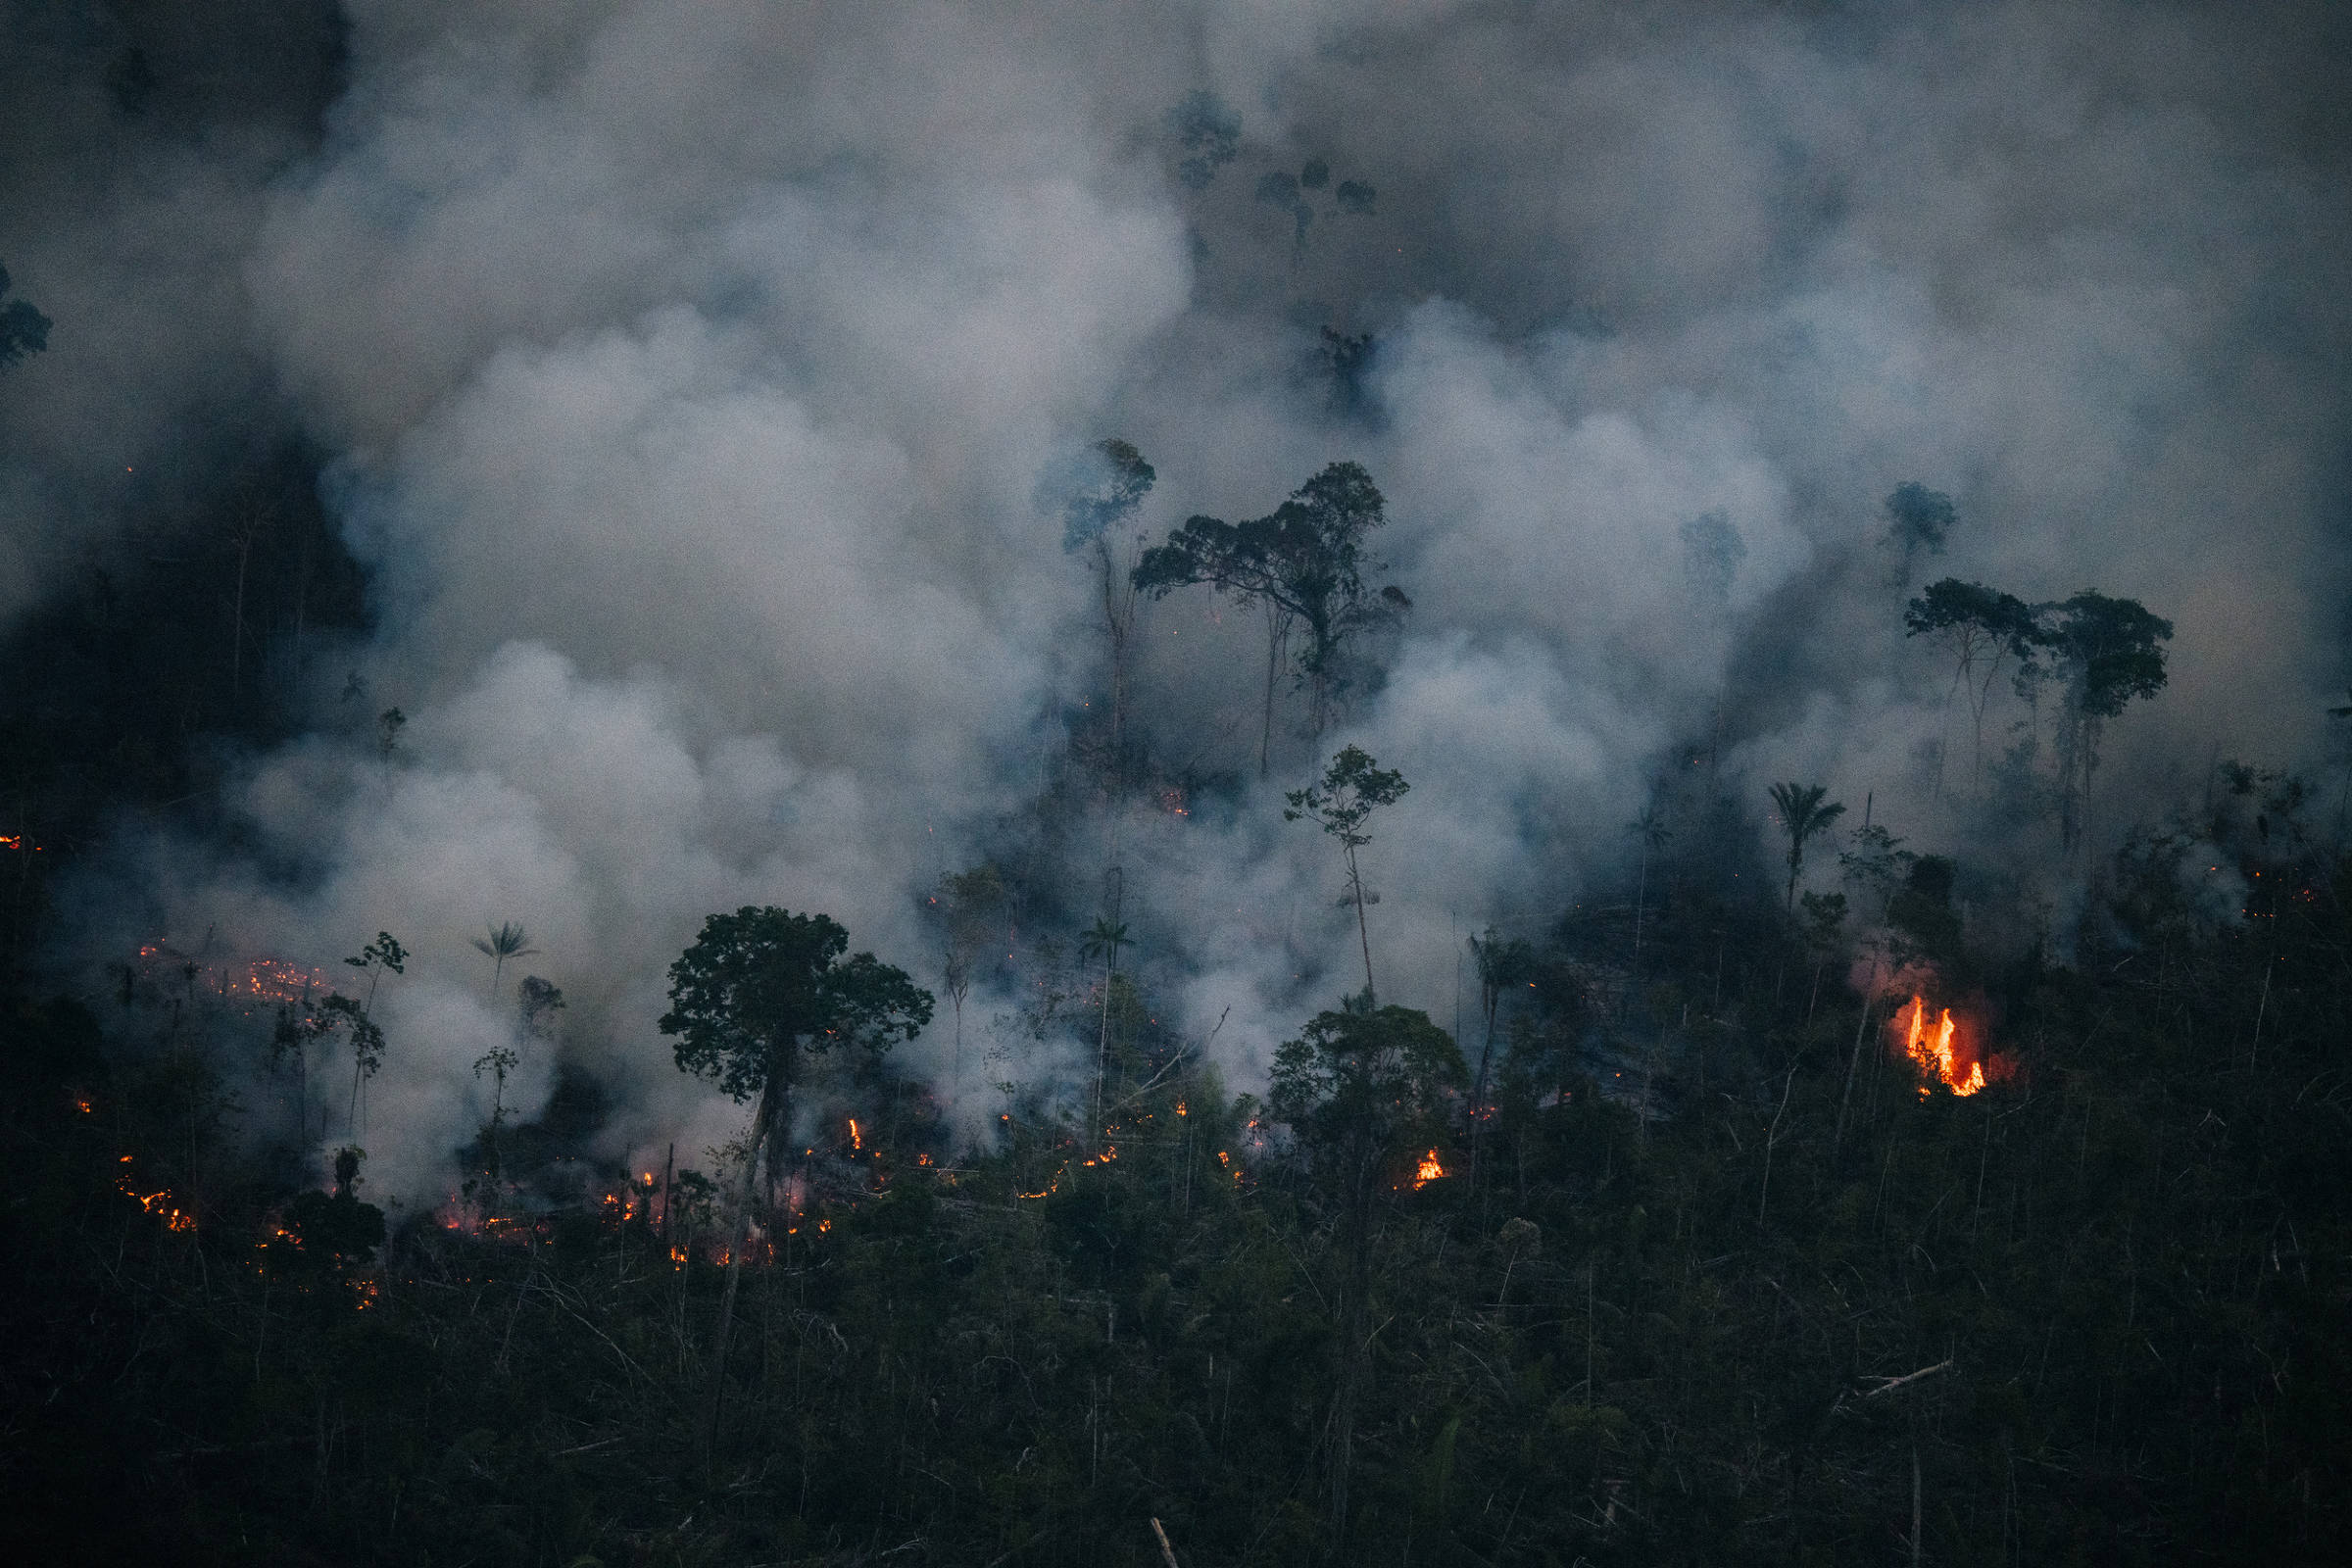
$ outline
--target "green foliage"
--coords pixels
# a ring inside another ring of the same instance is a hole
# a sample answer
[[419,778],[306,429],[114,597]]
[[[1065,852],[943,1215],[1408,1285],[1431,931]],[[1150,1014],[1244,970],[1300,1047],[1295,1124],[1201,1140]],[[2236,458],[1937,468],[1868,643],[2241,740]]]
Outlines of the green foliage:
[[2162,690],[2168,679],[2166,657],[2160,645],[2173,637],[2173,622],[2153,614],[2136,601],[2110,598],[2086,589],[2047,611],[2041,639],[2074,685],[2081,711],[2095,718],[2116,717],[2132,699],[2152,697]]
[[1276,1052],[1268,1102],[1274,1117],[1290,1126],[1310,1168],[1328,1175],[1349,1193],[1367,1190],[1390,1165],[1447,1136],[1446,1091],[1461,1087],[1467,1070],[1455,1043],[1423,1012],[1390,1004],[1371,1011],[1347,1010],[1322,1012]]
[[710,1080],[740,1102],[760,1094],[790,1053],[853,1047],[878,1053],[920,1032],[932,1015],[932,998],[898,969],[863,952],[844,960],[848,932],[828,916],[749,906],[708,917],[696,942],[669,967],[671,1008],[659,1020],[662,1033],[678,1037],[673,1053],[680,1070]]
[[1359,848],[1373,841],[1361,828],[1372,812],[1400,799],[1410,788],[1399,772],[1379,768],[1374,758],[1351,744],[1335,755],[1319,784],[1286,794],[1285,821],[1310,820],[1348,849]]
[[777,1172],[776,1153],[790,1131],[793,1090],[800,1056],[848,1048],[878,1055],[896,1043],[912,1038],[931,1020],[934,999],[901,970],[864,952],[846,958],[848,932],[824,914],[795,914],[777,906],[744,906],[732,914],[714,913],[707,919],[698,938],[669,968],[671,1008],[658,1022],[662,1034],[678,1037],[673,1055],[680,1070],[711,1080],[738,1102],[759,1097],[750,1145],[755,1159],[765,1155],[771,1181]]

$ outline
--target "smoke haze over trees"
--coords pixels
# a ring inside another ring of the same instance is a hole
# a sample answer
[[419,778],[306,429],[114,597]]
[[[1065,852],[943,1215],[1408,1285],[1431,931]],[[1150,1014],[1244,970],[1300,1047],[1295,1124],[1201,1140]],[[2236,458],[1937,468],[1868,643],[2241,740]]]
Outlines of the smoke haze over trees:
[[[343,1287],[425,1213],[514,1224],[671,1165],[728,1178],[710,1194],[662,1175],[661,1208],[731,1236],[750,1154],[773,1177],[859,1115],[858,1159],[987,1160],[1060,1135],[1108,1163],[1106,1120],[1269,1094],[1281,1052],[1439,1029],[1466,1058],[1449,1115],[1488,1195],[1592,1177],[1549,1114],[1631,1159],[1706,1161],[1690,1107],[1726,1093],[1772,1184],[1721,1201],[1759,1228],[1822,1202],[1896,1124],[1877,1032],[1917,983],[2083,1045],[2089,974],[2220,988],[2248,1072],[2325,1032],[2262,964],[2216,979],[2295,886],[2329,899],[2352,793],[2345,433],[2352,411],[2352,24],[2327,5],[1544,6],[1018,0],[1004,5],[241,0],[201,8],[0,0],[0,983],[25,1039],[221,1088],[220,1147],[310,1203],[302,1289]],[[672,1057],[673,967],[723,910],[802,910],[938,1001],[883,1054],[821,1051],[762,1124]],[[1299,1159],[1295,1212],[1347,1254],[1330,1333],[1372,1334],[1373,1200],[1279,1138],[1250,1158]],[[1361,868],[1282,811],[1348,754],[1395,771]],[[1568,1291],[1577,1252],[1521,1236],[1483,1292]],[[1389,1463],[1372,1349],[1339,1351],[1351,1444]],[[1116,1296],[1127,1221],[1106,1207],[1056,1256]],[[1178,1231],[1214,1150],[1184,1145],[1158,1176]],[[1454,1453],[1442,1415],[1413,1437],[1432,1519]],[[1308,1490],[1338,1530],[1351,1517],[1347,1467]],[[1590,1385],[1569,1439],[1608,1449]],[[1004,1200],[1052,1173],[1023,1153]],[[392,1215],[371,1243],[354,1192]]]

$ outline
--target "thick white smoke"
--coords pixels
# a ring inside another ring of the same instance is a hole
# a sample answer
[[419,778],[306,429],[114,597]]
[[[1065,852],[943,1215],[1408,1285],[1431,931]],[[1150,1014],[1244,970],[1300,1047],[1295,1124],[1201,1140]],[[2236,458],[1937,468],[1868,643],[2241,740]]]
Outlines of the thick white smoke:
[[[1905,478],[1950,491],[1962,516],[1947,555],[1918,564],[2050,599],[2092,585],[2176,618],[2173,691],[2113,730],[2108,779],[2165,752],[2293,753],[2338,676],[2342,544],[2331,525],[2345,342],[2343,148],[2304,128],[2327,92],[2306,12],[2005,5],[1795,16],[1747,6],[1485,8],[1451,4],[786,4],[624,0],[592,5],[353,3],[347,79],[318,152],[286,167],[193,165],[173,188],[220,244],[188,265],[235,307],[195,307],[191,333],[229,333],[338,457],[333,495],[381,612],[359,702],[320,670],[316,736],[254,763],[235,802],[247,849],[141,842],[150,896],[170,921],[325,965],[389,928],[417,955],[383,996],[392,1050],[368,1111],[380,1190],[435,1198],[485,1112],[488,962],[467,946],[487,921],[520,920],[568,998],[571,1047],[619,1093],[607,1155],[722,1137],[728,1110],[671,1069],[656,1028],[667,966],[709,911],[756,902],[833,912],[863,946],[938,983],[915,895],[985,854],[1049,782],[1064,708],[1103,697],[1092,585],[1034,492],[1057,453],[1116,432],[1159,469],[1143,524],[1260,514],[1330,460],[1362,461],[1392,502],[1381,549],[1415,601],[1381,689],[1309,753],[1289,698],[1273,778],[1228,812],[1090,808],[1067,852],[1093,875],[1116,858],[1162,1003],[1249,1081],[1284,1031],[1356,982],[1355,935],[1332,849],[1279,807],[1332,748],[1356,740],[1413,782],[1367,853],[1382,993],[1449,1017],[1460,931],[1544,915],[1621,865],[1649,775],[1671,745],[1710,735],[1760,817],[1766,780],[1815,778],[1936,848],[1921,742],[1959,743],[1936,661],[1902,642],[1879,501]],[[1136,721],[1164,753],[1252,779],[1261,627],[1196,590],[1143,611]],[[116,246],[115,231],[60,220],[45,251],[12,213],[0,254],[61,321],[80,312],[69,258]],[[1205,186],[1183,178],[1168,112],[1196,89],[1218,93],[1240,133]],[[6,385],[10,421],[46,386],[153,411],[166,394],[73,364],[64,335],[48,362]],[[1381,337],[1352,414],[1307,368],[1322,324]],[[123,280],[135,311],[180,297],[170,273]],[[369,721],[394,703],[413,720],[384,759]],[[175,398],[213,384],[159,349]],[[550,1081],[542,1059],[512,1088],[528,1115]],[[117,207],[152,234],[175,209]],[[20,445],[12,486],[49,460]]]

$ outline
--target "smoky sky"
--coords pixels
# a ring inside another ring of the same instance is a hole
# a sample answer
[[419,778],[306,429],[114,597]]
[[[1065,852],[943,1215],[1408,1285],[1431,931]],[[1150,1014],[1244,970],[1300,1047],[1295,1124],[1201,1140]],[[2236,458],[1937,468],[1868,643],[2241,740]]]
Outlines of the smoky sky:
[[[1023,833],[1065,747],[1067,714],[1105,694],[1096,585],[1039,500],[1039,476],[1105,434],[1135,441],[1159,473],[1137,526],[1260,514],[1329,461],[1361,461],[1390,499],[1379,550],[1415,604],[1384,654],[1387,677],[1313,747],[1287,693],[1271,780],[1254,783],[1261,623],[1197,590],[1144,608],[1135,719],[1162,759],[1244,781],[1218,810],[1081,800],[1054,830],[1081,909],[1113,863],[1162,1003],[1246,1084],[1286,1030],[1356,981],[1335,855],[1278,808],[1331,748],[1354,740],[1412,781],[1367,855],[1382,995],[1451,1017],[1460,933],[1608,892],[1661,766],[1693,742],[1758,823],[1768,780],[1819,779],[1926,847],[2036,862],[1935,801],[1966,734],[1938,659],[1899,635],[1906,587],[1951,573],[2045,600],[2095,587],[2174,619],[2172,688],[2112,727],[2101,789],[2153,812],[2214,755],[2309,763],[2343,684],[2348,24],[2329,6],[1267,4],[404,3],[223,7],[209,32],[161,5],[10,7],[0,73],[0,263],[56,323],[49,351],[0,377],[0,613],[23,614],[174,487],[200,487],[258,422],[327,452],[326,500],[372,581],[374,638],[315,679],[313,731],[237,770],[227,841],[129,826],[85,900],[87,927],[118,943],[201,928],[322,968],[388,928],[418,955],[383,1002],[392,1042],[365,1138],[385,1190],[435,1196],[486,1102],[468,1065],[498,1033],[471,934],[517,919],[569,998],[567,1045],[620,1092],[607,1154],[723,1137],[731,1111],[672,1070],[657,1033],[666,966],[709,911],[754,902],[832,911],[878,953],[937,984],[918,893]],[[1887,492],[1913,478],[1951,495],[1959,519],[1941,555],[1903,564],[1882,544]],[[412,719],[389,760],[336,700],[352,674]],[[1171,112],[1202,92],[1234,134],[1200,181]],[[1353,385],[1317,370],[1322,328],[1376,341]],[[978,1105],[1005,1058],[942,1086]],[[945,1075],[939,1027],[909,1056]]]

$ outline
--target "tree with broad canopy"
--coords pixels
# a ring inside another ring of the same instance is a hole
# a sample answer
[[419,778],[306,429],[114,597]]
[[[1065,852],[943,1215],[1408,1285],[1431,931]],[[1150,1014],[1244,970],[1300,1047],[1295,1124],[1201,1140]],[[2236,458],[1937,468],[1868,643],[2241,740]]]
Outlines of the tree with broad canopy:
[[822,1053],[848,1046],[879,1053],[919,1033],[932,1017],[933,997],[900,969],[862,952],[845,959],[849,934],[825,914],[796,914],[776,906],[748,906],[708,917],[698,939],[669,968],[671,1008],[658,1022],[662,1034],[677,1037],[674,1053],[679,1069],[713,1081],[737,1102],[757,1099],[750,1143],[751,1167],[757,1171],[763,1157],[771,1188],[778,1174],[776,1155],[790,1131],[792,1096],[803,1053]]
[[1384,564],[1366,556],[1367,534],[1385,523],[1385,500],[1366,469],[1352,462],[1336,462],[1308,480],[1270,515],[1235,524],[1201,514],[1191,517],[1162,544],[1146,551],[1131,574],[1134,586],[1157,600],[1180,586],[1199,584],[1261,605],[1267,615],[1268,649],[1261,742],[1261,777],[1267,773],[1274,683],[1292,628],[1302,622],[1309,640],[1297,664],[1311,693],[1311,730],[1319,737],[1329,720],[1334,699],[1346,684],[1342,653],[1353,634],[1398,616],[1412,602],[1393,584],[1375,590],[1364,577]]

